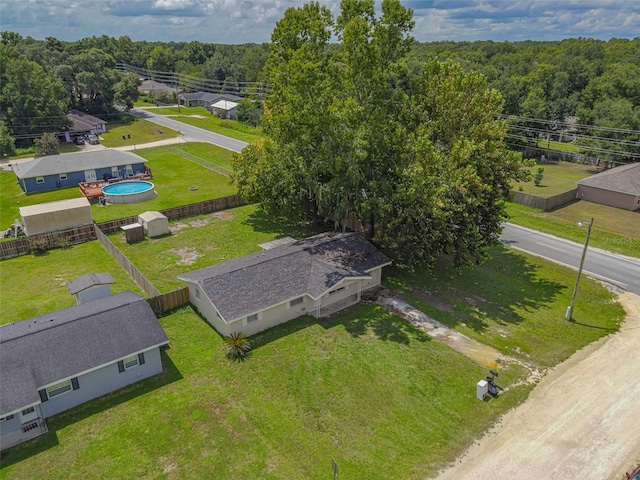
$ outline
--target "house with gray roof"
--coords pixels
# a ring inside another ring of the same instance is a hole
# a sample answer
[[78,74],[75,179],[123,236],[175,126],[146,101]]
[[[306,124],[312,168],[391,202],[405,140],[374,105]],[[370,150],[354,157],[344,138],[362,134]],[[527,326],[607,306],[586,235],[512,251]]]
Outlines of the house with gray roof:
[[382,267],[391,264],[390,260],[358,233],[326,233],[180,275],[177,278],[188,282],[190,302],[222,336],[241,331],[250,335],[306,314],[320,318],[360,302],[362,292],[381,284]]
[[0,449],[5,449],[47,432],[45,419],[90,400],[162,372],[160,348],[168,344],[168,338],[146,300],[130,291],[115,295],[0,327],[0,377],[2,381],[0,392]]
[[578,186],[577,198],[633,211],[640,209],[640,162],[628,164],[616,167],[602,172],[576,182]]
[[29,161],[16,163],[12,167],[24,192],[28,194],[77,186],[81,182],[90,182],[108,178],[124,178],[145,172],[145,164],[147,160],[131,152],[108,149],[98,150],[68,154],[43,156]]
[[59,135],[65,142],[71,142],[74,138],[86,135],[103,133],[107,131],[107,122],[106,121],[87,113],[71,109],[67,115],[67,125]]

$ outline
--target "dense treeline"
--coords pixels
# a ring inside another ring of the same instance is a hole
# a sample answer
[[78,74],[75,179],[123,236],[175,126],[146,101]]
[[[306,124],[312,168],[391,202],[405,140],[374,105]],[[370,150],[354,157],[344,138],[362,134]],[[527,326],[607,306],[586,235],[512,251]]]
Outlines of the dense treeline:
[[[223,45],[199,42],[158,42],[134,41],[126,36],[116,38],[105,36],[85,38],[74,42],[66,42],[50,37],[42,41],[9,32],[2,32],[0,57],[2,87],[0,106],[4,123],[17,139],[27,138],[47,128],[52,132],[64,119],[63,112],[72,107],[96,114],[112,114],[118,106],[130,107],[135,97],[136,78],[115,71],[115,63],[124,63],[154,71],[171,72],[232,84],[236,82],[269,81],[263,69],[269,50],[269,44]],[[606,41],[578,38],[551,42],[526,41],[520,42],[414,42],[405,61],[407,81],[419,77],[423,65],[430,59],[450,59],[460,64],[466,72],[476,71],[486,76],[489,86],[499,91],[504,99],[504,114],[560,122],[576,116],[578,124],[602,126],[625,130],[640,131],[640,39],[613,39]],[[638,136],[621,131],[591,131],[591,138],[584,143],[624,152],[637,153]],[[541,124],[529,123],[533,131]]]

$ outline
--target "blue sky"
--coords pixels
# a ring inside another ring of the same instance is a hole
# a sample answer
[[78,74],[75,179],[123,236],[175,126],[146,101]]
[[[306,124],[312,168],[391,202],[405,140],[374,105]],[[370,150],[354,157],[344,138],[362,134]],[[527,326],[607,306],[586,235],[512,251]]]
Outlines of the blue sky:
[[[0,29],[40,39],[50,36],[70,41],[85,37],[105,35],[116,37],[127,35],[134,40],[163,41],[197,41],[228,44],[269,42],[272,29],[288,7],[302,5],[305,1],[285,0],[0,0]],[[413,9],[416,25],[412,35],[419,41],[528,40],[557,40],[573,37],[583,37],[607,40],[613,37],[628,38],[640,37],[640,0],[402,0],[403,4]],[[339,9],[339,0],[320,1],[337,13]]]

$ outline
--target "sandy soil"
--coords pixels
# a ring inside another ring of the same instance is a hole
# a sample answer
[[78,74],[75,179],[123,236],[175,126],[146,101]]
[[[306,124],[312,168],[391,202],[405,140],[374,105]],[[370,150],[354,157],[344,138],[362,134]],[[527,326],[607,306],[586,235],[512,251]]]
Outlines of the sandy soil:
[[620,331],[588,346],[552,370],[541,380],[525,403],[505,415],[497,426],[482,439],[477,442],[450,468],[440,473],[436,480],[463,479],[574,480],[621,480],[625,472],[640,461],[640,296],[625,292],[619,299],[628,314]]

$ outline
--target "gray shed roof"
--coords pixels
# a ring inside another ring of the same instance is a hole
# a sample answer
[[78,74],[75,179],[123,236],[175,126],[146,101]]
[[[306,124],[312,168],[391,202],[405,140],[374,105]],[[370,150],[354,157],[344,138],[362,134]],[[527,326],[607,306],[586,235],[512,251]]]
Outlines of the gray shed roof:
[[0,392],[0,416],[9,413],[38,401],[37,389],[113,362],[144,350],[168,343],[168,338],[146,300],[130,291],[115,295],[0,327],[0,375],[2,379],[2,388]]
[[77,278],[67,283],[66,286],[70,293],[74,295],[78,293],[94,286],[101,285],[113,284],[116,282],[109,273],[105,272],[106,273],[97,273],[87,274]]
[[577,181],[577,184],[611,191],[634,195],[640,195],[640,162],[637,162],[613,168],[587,178]]
[[317,299],[346,278],[367,277],[372,269],[390,264],[390,260],[359,234],[355,233],[341,234],[329,233],[315,236],[284,246],[250,255],[180,275],[179,279],[198,284],[216,307],[218,311],[227,322],[234,320],[305,294]]
[[146,163],[147,160],[131,152],[108,149],[69,154],[43,156],[23,163],[16,163],[13,167],[13,169],[19,179],[73,172],[133,164]]

